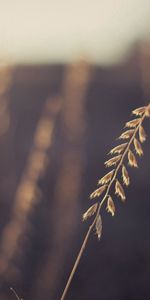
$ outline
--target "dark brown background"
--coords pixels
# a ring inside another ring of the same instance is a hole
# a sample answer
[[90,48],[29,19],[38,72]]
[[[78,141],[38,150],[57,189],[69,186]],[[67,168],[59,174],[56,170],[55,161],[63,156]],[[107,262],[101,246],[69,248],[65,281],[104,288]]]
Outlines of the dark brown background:
[[[88,197],[95,187],[98,179],[105,173],[104,162],[110,149],[115,145],[117,136],[120,134],[125,122],[129,119],[132,110],[149,102],[148,95],[148,89],[145,91],[140,68],[138,46],[135,46],[130,56],[120,65],[103,68],[95,66],[91,67],[91,75],[86,92],[85,103],[85,115],[86,129],[84,138],[78,146],[78,150],[82,149],[84,156],[83,172],[81,178],[81,186],[78,199],[74,229],[71,233],[70,242],[65,246],[65,239],[61,247],[65,247],[65,257],[60,266],[61,270],[57,286],[52,292],[48,286],[49,277],[52,276],[50,266],[48,272],[42,278],[41,271],[53,248],[53,235],[55,235],[55,224],[60,222],[53,209],[54,205],[54,191],[57,181],[62,159],[62,149],[67,151],[67,146],[62,129],[62,120],[61,111],[57,117],[52,147],[48,153],[50,161],[43,176],[37,184],[41,190],[41,199],[37,202],[29,216],[29,228],[20,240],[21,256],[16,258],[14,262],[18,271],[19,276],[3,276],[0,280],[0,299],[15,299],[8,287],[13,286],[24,300],[49,300],[55,300],[59,299],[74,261],[89,224],[82,224],[81,219],[82,214],[89,206]],[[86,250],[74,278],[66,299],[100,300],[142,300],[150,298],[150,287],[149,283],[150,273],[150,163],[149,155],[150,147],[149,136],[144,146],[144,156],[139,161],[139,168],[130,171],[131,177],[131,184],[126,192],[128,198],[124,206],[116,197],[116,215],[113,219],[103,208],[102,216],[103,222],[103,232],[99,243],[95,235],[91,236]],[[13,83],[9,92],[10,126],[6,133],[1,136],[0,141],[0,232],[2,233],[11,216],[11,209],[13,204],[15,192],[25,167],[28,155],[32,144],[34,132],[46,99],[50,97],[61,96],[63,80],[66,66],[62,65],[38,66],[16,66],[13,73]],[[144,125],[148,135],[150,131],[150,123],[148,119]],[[65,213],[61,215],[62,220],[66,218]],[[150,78],[147,77],[147,86],[149,86]]]

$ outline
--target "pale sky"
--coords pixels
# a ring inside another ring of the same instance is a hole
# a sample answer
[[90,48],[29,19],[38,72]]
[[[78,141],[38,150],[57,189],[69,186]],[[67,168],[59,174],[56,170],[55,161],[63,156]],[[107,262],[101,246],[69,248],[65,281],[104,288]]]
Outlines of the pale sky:
[[0,54],[8,56],[15,62],[68,62],[80,55],[86,55],[91,62],[106,63],[112,63],[117,61],[128,49],[131,43],[141,38],[145,35],[150,35],[150,0],[58,0],[0,0]]

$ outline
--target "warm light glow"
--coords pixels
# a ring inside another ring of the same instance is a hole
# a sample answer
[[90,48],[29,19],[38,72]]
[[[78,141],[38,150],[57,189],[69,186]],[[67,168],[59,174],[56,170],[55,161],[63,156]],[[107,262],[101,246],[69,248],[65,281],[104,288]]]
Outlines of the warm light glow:
[[85,54],[92,62],[108,63],[117,61],[122,54],[125,53],[131,43],[149,33],[150,23],[150,1],[144,0],[107,0],[103,1],[95,0],[91,1],[83,0],[65,0],[61,1],[37,0],[16,0],[10,1],[6,0],[1,3],[0,16],[0,50],[5,53],[16,62],[43,62],[70,61],[80,54]]

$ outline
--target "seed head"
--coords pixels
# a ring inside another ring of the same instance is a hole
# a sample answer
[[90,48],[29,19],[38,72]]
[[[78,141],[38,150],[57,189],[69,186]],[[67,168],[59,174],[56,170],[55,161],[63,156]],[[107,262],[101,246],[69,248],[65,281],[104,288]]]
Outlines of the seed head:
[[98,215],[96,222],[96,223],[95,227],[97,236],[99,240],[100,240],[102,232],[102,222],[101,215]]
[[134,145],[136,153],[140,156],[144,155],[143,154],[143,150],[141,145],[139,141],[135,138],[134,139]]
[[117,155],[119,156],[116,156],[106,161],[105,164],[106,167],[115,166],[120,159],[121,159],[121,155]]
[[132,129],[128,130],[122,133],[120,137],[118,138],[121,139],[127,139],[131,138],[132,134],[133,136],[134,130],[135,129]]
[[137,161],[134,154],[133,153],[129,148],[128,154],[128,158],[129,164],[131,167],[138,167]]
[[104,185],[102,186],[94,191],[95,192],[91,193],[90,198],[91,199],[98,197],[103,193],[106,188],[106,185]]
[[120,195],[121,200],[124,202],[126,198],[125,195],[123,188],[118,180],[116,180],[115,189],[115,195],[116,193],[119,197]]
[[134,119],[130,121],[125,124],[125,127],[131,128],[135,128],[139,123],[141,120],[141,118],[136,118],[138,119]]
[[88,218],[95,214],[98,206],[98,203],[97,203],[93,205],[83,214],[83,218],[82,216],[83,221],[87,220]]
[[122,143],[124,144],[121,144],[113,148],[110,152],[110,154],[114,154],[118,153],[119,154],[124,150],[127,145],[127,143]]
[[141,107],[136,109],[132,111],[132,114],[135,114],[137,116],[142,116],[145,112],[147,107],[145,106],[143,107]]
[[106,210],[111,213],[112,216],[114,216],[115,212],[115,206],[111,196],[109,196],[107,201],[107,205]]
[[111,171],[108,173],[98,181],[98,184],[105,184],[109,183],[112,178],[114,171],[113,169],[112,171]]
[[139,130],[139,139],[142,144],[146,139],[146,134],[144,129],[142,125],[140,125]]

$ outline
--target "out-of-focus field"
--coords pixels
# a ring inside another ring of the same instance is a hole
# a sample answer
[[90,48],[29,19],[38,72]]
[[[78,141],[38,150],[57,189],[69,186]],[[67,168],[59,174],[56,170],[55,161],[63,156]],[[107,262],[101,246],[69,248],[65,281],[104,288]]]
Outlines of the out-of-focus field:
[[[116,139],[120,134],[125,122],[129,119],[131,111],[138,106],[142,106],[148,103],[150,94],[150,69],[148,45],[143,49],[139,43],[133,49],[129,57],[121,63],[113,66],[107,67],[94,66],[85,61],[80,60],[69,65],[23,65],[11,67],[1,66],[0,125],[0,263],[0,299],[4,300],[15,299],[9,288],[13,286],[21,297],[26,300],[34,299],[38,300],[59,299],[69,273],[89,224],[85,224],[81,222],[83,212],[88,208],[90,203],[88,197],[95,187],[98,179],[103,176],[105,172],[103,163],[107,158],[107,153],[117,143]],[[150,187],[149,178],[150,171],[149,156],[150,141],[148,137],[144,147],[144,155],[139,161],[139,169],[130,171],[131,177],[131,185],[127,191],[127,201],[125,206],[116,198],[116,215],[114,219],[103,210],[103,232],[101,241],[97,242],[96,236],[92,236],[73,281],[67,299],[84,299],[89,300],[108,299],[139,299],[148,298],[150,294],[149,282],[150,270],[150,258],[149,253],[150,243],[149,232],[150,224],[149,211],[150,207],[149,200]],[[144,125],[148,136],[150,131],[149,119]]]

